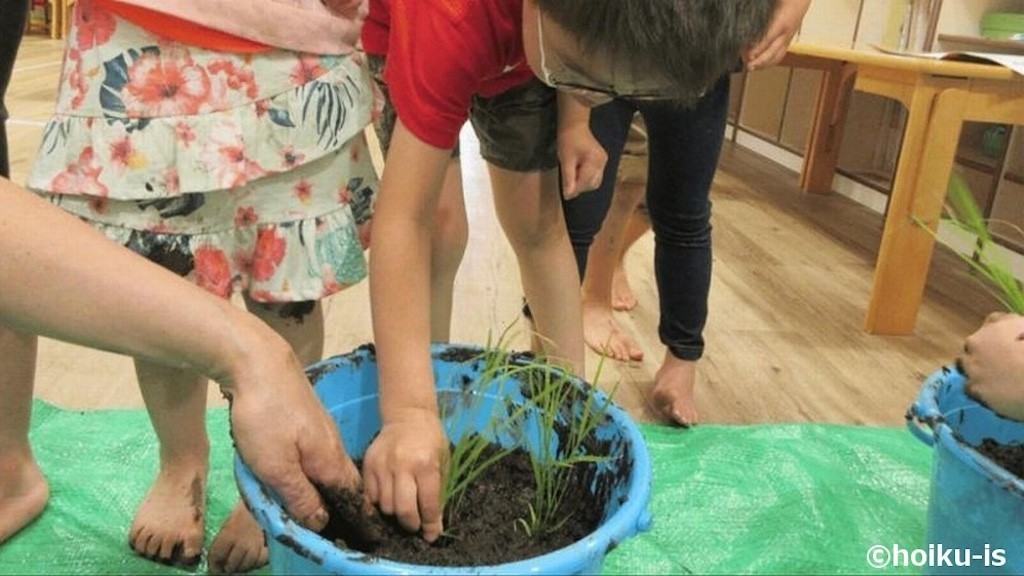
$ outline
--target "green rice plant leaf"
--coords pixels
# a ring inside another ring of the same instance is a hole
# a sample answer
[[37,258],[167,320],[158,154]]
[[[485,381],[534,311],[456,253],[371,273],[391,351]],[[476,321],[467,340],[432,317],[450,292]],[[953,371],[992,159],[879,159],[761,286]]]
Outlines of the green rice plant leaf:
[[[480,370],[472,386],[475,391],[491,390],[494,385],[502,386],[507,382],[521,390],[523,401],[513,401],[511,396],[496,404],[490,418],[491,432],[507,433],[526,447],[527,439],[537,444],[529,450],[534,487],[533,497],[522,516],[516,520],[515,527],[531,538],[539,537],[563,526],[572,516],[563,510],[562,504],[580,466],[591,466],[607,461],[609,457],[586,453],[586,445],[599,425],[606,420],[610,398],[601,402],[595,387],[577,385],[567,371],[541,358],[531,358],[509,352],[508,346],[512,333],[512,325],[508,325],[496,340],[489,336],[485,350],[473,360],[480,362]],[[492,441],[491,435],[465,434],[454,445],[443,495],[444,510],[449,517],[456,515],[464,492],[481,474],[520,446],[514,445],[485,457],[486,449]],[[532,437],[522,431],[527,429],[536,433]],[[604,359],[596,371],[599,377]]]
[[[982,280],[987,291],[993,294],[1007,310],[1024,315],[1024,289],[1007,264],[1000,256],[996,249],[997,244],[989,229],[989,225],[962,176],[955,174],[950,179],[947,210],[950,215],[950,223],[956,228],[976,238],[973,255],[956,252]],[[919,219],[914,220],[928,231],[938,239],[936,231]]]

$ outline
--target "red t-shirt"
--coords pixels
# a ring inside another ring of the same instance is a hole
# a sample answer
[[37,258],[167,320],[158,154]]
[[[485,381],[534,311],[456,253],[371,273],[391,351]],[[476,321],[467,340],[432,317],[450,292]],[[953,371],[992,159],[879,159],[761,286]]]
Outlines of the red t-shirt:
[[370,0],[368,17],[362,30],[362,44],[369,54],[387,56],[385,76],[391,100],[404,125],[422,141],[440,148],[452,148],[457,141],[460,129],[468,118],[473,96],[491,97],[530,81],[534,76],[526,61],[522,43],[522,0]]

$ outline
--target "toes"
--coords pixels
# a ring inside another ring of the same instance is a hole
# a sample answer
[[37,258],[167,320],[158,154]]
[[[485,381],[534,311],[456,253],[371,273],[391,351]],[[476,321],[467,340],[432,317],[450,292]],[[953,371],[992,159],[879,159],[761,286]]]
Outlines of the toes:
[[612,301],[612,306],[615,311],[620,311],[624,312],[632,310],[637,306],[638,302],[635,296],[631,294],[613,294]]
[[644,355],[643,351],[637,343],[630,337],[626,335],[622,335],[624,347],[629,360],[638,361],[643,360]]
[[249,571],[264,566],[268,561],[268,553],[264,534],[255,519],[240,503],[225,522],[211,545],[209,555],[209,570],[214,573],[237,573]]
[[621,343],[621,342],[614,338],[614,333],[612,338],[610,339],[609,343],[605,346],[603,355],[617,361],[623,361],[629,358],[628,356]]
[[688,399],[682,395],[663,392],[656,389],[653,393],[653,402],[654,408],[659,416],[669,423],[684,428],[689,428],[697,425],[698,421],[697,413],[692,406],[692,400]]
[[617,361],[628,361],[634,359],[634,353],[638,352],[642,359],[642,351],[634,350],[635,346],[631,339],[621,333],[616,326],[610,322],[600,330],[593,330],[585,333],[585,343],[598,354]]
[[268,563],[268,551],[265,545],[254,547],[241,543],[228,543],[225,548],[215,549],[211,547],[209,562],[209,569],[212,574],[236,574],[260,568]]
[[682,428],[689,428],[696,425],[696,421],[683,413],[681,410],[670,407],[666,414],[666,415],[671,422]]
[[183,541],[177,541],[174,545],[169,556],[165,561],[161,559],[157,561],[173,566],[185,568],[192,568],[199,564],[201,557],[201,551],[195,551]]
[[223,574],[230,573],[229,567],[239,563],[244,554],[244,550],[236,550],[240,546],[236,546],[234,542],[226,542],[222,539],[218,537],[213,543],[210,548],[208,558],[208,567],[210,572],[214,574]]
[[668,423],[684,428],[689,428],[695,424],[694,419],[690,418],[682,408],[678,406],[673,400],[655,401],[655,408],[659,416]]
[[149,558],[155,554],[156,550],[150,551],[149,548],[153,535],[141,528],[133,528],[131,532],[131,536],[129,541],[129,545],[132,550],[143,557]]
[[201,560],[202,552],[201,545],[189,543],[187,538],[161,540],[157,535],[142,528],[137,528],[132,531],[133,537],[129,542],[131,549],[139,555],[149,560],[166,565],[185,568],[194,568]]

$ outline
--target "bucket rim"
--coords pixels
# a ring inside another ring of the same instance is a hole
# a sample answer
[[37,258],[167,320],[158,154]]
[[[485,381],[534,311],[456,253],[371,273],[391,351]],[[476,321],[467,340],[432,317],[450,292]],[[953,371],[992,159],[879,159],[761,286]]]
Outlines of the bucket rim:
[[1003,467],[971,445],[958,438],[949,425],[942,422],[936,429],[936,436],[939,444],[970,468],[986,477],[988,480],[1024,495],[1024,480]]
[[[991,481],[1024,494],[1024,480],[1010,472],[957,435],[938,405],[942,386],[961,387],[966,385],[967,378],[955,365],[951,364],[943,367],[929,376],[923,385],[916,401],[907,411],[908,427],[915,421],[930,428],[930,445],[940,445],[964,464]],[[915,435],[924,434],[920,427],[915,426],[910,429]],[[977,409],[990,410],[985,406],[978,404]]]
[[[634,421],[602,391],[597,389],[598,398],[607,403],[608,415],[624,432],[633,456],[626,499],[615,513],[588,535],[570,545],[541,555],[501,564],[488,565],[442,566],[410,564],[369,555],[365,553],[341,549],[294,521],[283,509],[279,500],[256,477],[236,452],[234,462],[234,474],[243,499],[256,516],[265,521],[259,523],[277,543],[307,558],[318,558],[326,572],[354,574],[402,574],[413,573],[462,575],[500,572],[514,574],[536,573],[541,570],[561,574],[574,572],[601,558],[620,542],[650,528],[650,520],[648,508],[653,477],[652,464],[645,439]],[[330,367],[332,371],[376,357],[372,346],[363,345],[350,352],[334,356],[311,365],[306,372]],[[431,347],[432,358],[436,360],[437,355],[453,348],[484,351],[482,346],[458,344],[436,344]],[[580,378],[570,375],[575,385],[590,385]]]
[[944,384],[950,383],[962,385],[965,379],[963,375],[952,363],[944,366],[927,377],[915,401],[908,410],[906,416],[908,420],[913,419],[934,429],[935,425],[945,421],[945,416],[941,411],[938,404],[939,389]]

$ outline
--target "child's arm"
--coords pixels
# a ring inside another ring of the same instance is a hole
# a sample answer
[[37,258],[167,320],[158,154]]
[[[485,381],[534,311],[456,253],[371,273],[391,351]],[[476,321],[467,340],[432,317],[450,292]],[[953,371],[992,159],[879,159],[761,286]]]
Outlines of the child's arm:
[[590,109],[580,103],[572,96],[563,92],[558,92],[558,153],[561,167],[562,189],[563,197],[568,200],[576,197],[579,193],[596,189],[600,186],[608,157],[606,152],[593,135],[589,127]]
[[327,514],[312,483],[334,488],[358,488],[358,471],[345,453],[336,427],[315,397],[292,350],[285,341],[256,318],[112,242],[87,225],[4,179],[0,183],[0,322],[26,332],[37,333],[101,349],[134,355],[173,366],[193,369],[218,381],[231,401],[232,431],[237,448],[255,472],[281,495],[289,511],[303,523],[317,530],[326,523]]
[[367,451],[363,467],[367,493],[385,514],[394,514],[405,528],[412,531],[421,530],[426,541],[434,541],[442,530],[440,502],[442,482],[447,466],[448,444],[439,419],[430,354],[430,275],[432,226],[450,152],[424,143],[411,133],[399,118],[396,122],[375,208],[370,270],[370,282],[373,324],[378,356],[382,429]]

